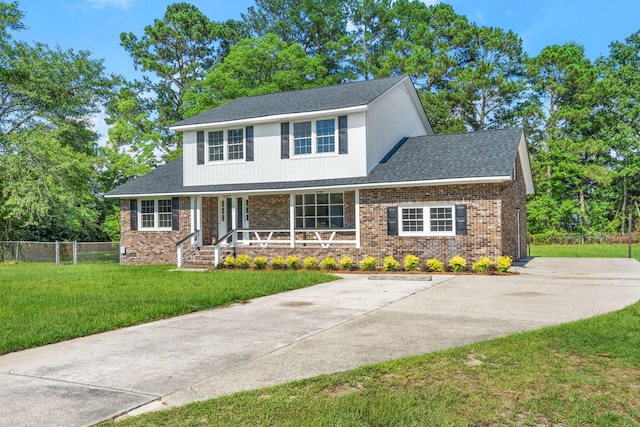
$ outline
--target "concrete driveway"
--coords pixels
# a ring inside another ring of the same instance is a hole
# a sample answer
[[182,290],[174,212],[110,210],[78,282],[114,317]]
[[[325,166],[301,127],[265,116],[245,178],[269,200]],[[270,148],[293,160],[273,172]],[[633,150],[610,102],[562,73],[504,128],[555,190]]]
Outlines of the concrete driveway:
[[434,275],[432,281],[422,280],[424,276],[385,277],[381,280],[369,280],[368,275],[348,275],[342,280],[253,300],[247,304],[201,312],[25,351],[0,356],[0,426],[84,426],[123,414],[135,414],[226,394],[349,369],[365,364],[438,350],[592,316],[622,308],[640,300],[640,263],[634,260],[618,259],[569,259],[537,258],[516,269],[520,275],[504,276],[458,276]]

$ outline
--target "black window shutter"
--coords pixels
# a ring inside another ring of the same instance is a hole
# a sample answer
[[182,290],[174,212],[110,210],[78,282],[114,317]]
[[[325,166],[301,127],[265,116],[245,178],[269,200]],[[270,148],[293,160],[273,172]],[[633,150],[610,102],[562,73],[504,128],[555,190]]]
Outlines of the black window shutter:
[[134,231],[138,229],[137,205],[137,200],[135,199],[131,199],[130,202],[130,227],[132,231]]
[[254,130],[253,126],[247,126],[245,131],[246,137],[246,161],[254,161]]
[[179,215],[180,211],[179,202],[179,198],[177,197],[173,197],[172,200],[172,230],[179,230]]
[[289,159],[289,122],[281,122],[281,159]]
[[398,235],[398,206],[392,206],[387,208],[387,235]]
[[339,130],[338,134],[339,146],[339,154],[348,154],[348,131],[347,116],[338,116],[338,124]]
[[204,157],[205,151],[204,146],[205,136],[205,132],[203,131],[198,131],[197,134],[197,164],[202,166],[205,162],[205,155]]
[[467,205],[455,205],[455,210],[456,232],[457,235],[467,235]]

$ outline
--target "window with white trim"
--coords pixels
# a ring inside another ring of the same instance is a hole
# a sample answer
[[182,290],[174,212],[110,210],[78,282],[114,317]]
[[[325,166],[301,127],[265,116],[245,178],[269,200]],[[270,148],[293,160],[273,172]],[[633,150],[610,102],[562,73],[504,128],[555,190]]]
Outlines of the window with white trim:
[[400,211],[399,217],[400,221],[399,234],[402,235],[443,235],[441,236],[455,235],[455,224],[454,211],[455,207],[451,205],[443,206],[409,206],[399,207]]
[[172,229],[172,199],[158,199],[156,200],[140,200],[140,230],[161,229]]
[[244,129],[240,128],[241,129],[231,129],[227,131],[228,160],[240,160],[244,158]]
[[321,154],[329,154],[336,153],[337,130],[335,117],[330,119],[325,119],[293,123],[293,156]]
[[209,162],[217,161],[224,161],[224,131],[220,130],[216,131],[208,132]]
[[299,194],[295,196],[295,223],[297,229],[325,229],[344,228],[344,193],[311,193],[309,194]]

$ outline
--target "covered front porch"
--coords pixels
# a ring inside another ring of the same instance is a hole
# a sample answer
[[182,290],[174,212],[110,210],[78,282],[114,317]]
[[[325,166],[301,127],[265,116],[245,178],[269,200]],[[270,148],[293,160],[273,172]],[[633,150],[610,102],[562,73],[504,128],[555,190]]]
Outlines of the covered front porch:
[[324,190],[270,194],[232,194],[191,196],[191,234],[176,244],[177,265],[180,267],[193,260],[203,250],[213,254],[211,262],[212,266],[218,266],[228,254],[235,253],[238,247],[260,249],[266,252],[272,248],[360,248],[360,196],[359,189],[347,191]]

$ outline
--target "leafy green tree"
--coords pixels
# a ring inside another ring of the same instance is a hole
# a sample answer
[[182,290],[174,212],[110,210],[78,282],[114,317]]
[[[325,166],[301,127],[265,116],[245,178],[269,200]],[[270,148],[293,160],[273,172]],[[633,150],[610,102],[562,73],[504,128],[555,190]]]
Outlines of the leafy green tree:
[[[120,108],[116,107],[111,110],[111,123],[121,128],[136,129],[139,135],[134,138],[138,141],[154,141],[156,147],[166,155],[181,148],[181,139],[168,129],[170,125],[184,118],[183,101],[185,94],[200,90],[199,84],[210,68],[217,62],[219,42],[225,31],[221,25],[208,19],[199,9],[189,3],[177,3],[168,6],[163,19],[156,19],[153,24],[145,27],[143,35],[139,37],[132,33],[121,33],[121,44],[130,55],[136,68],[146,73],[142,80],[131,83],[128,90],[120,93],[120,98],[116,103],[138,104],[125,109],[125,114],[119,115]],[[152,118],[153,122],[152,128],[140,125],[129,113],[132,109],[143,111],[147,121]],[[133,118],[135,122],[127,123]]]
[[286,44],[274,34],[269,33],[264,38],[246,39],[231,48],[229,54],[222,62],[218,63],[206,77],[203,84],[206,94],[197,96],[187,101],[187,104],[193,102],[192,113],[196,113],[240,97],[272,93],[318,86],[327,83],[330,79],[325,76],[325,69],[319,56],[309,57],[299,44]]
[[251,6],[242,17],[247,26],[252,30],[255,37],[260,38],[272,33],[276,35],[287,44],[300,44],[309,57],[319,57],[326,72],[323,77],[330,78],[331,83],[338,83],[354,76],[348,64],[353,45],[353,40],[347,28],[349,21],[349,2],[342,0],[330,0],[319,2],[315,0],[257,0],[255,7]]

